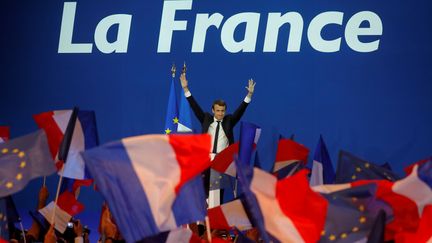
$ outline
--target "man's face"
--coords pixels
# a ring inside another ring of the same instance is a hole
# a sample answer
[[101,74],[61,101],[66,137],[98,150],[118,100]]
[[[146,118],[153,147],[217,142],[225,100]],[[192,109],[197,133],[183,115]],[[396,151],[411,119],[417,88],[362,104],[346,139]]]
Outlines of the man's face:
[[226,106],[221,106],[217,104],[215,104],[212,109],[212,111],[214,115],[214,117],[218,120],[222,120],[224,118],[226,110]]

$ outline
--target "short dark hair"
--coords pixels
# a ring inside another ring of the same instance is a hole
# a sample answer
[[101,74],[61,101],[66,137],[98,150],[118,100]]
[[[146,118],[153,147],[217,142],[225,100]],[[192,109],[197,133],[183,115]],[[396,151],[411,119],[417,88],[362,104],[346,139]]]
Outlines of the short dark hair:
[[215,105],[224,106],[226,110],[227,107],[226,102],[224,100],[220,99],[217,100],[215,100],[212,105],[212,109],[213,109]]

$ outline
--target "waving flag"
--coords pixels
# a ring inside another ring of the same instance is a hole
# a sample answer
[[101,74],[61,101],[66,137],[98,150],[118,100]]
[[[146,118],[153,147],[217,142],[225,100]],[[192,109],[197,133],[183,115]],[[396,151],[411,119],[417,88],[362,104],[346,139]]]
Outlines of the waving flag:
[[0,198],[0,240],[1,238],[5,239],[9,239],[9,235],[14,229],[14,223],[17,223],[21,221],[21,219],[19,215],[14,202],[12,196],[8,196],[6,197]]
[[234,227],[236,227],[241,230],[251,229],[252,225],[240,200],[241,199],[237,199],[232,201],[210,209],[208,211],[208,215],[210,223],[210,227],[213,229],[224,229],[228,230]]
[[335,179],[335,183],[344,183],[359,180],[383,179],[391,181],[395,181],[400,178],[393,172],[387,169],[373,163],[366,161],[355,156],[348,152],[341,150],[339,154],[338,164]]
[[432,204],[430,204],[424,208],[421,219],[420,220],[418,229],[414,232],[403,232],[396,235],[396,242],[406,243],[417,242],[428,242],[428,243],[432,242]]
[[236,176],[236,169],[234,161],[235,156],[238,154],[239,148],[239,142],[232,144],[223,150],[218,154],[217,154],[212,162],[212,164],[211,168],[221,173],[223,173],[231,176],[234,177]]
[[[73,133],[66,164],[63,174],[64,177],[81,180],[91,178],[85,168],[84,162],[80,154],[80,152],[97,146],[99,142],[94,111],[84,111],[80,110],[77,115],[77,119]],[[34,119],[39,127],[45,130],[47,134],[50,147],[51,153],[56,162],[58,169],[62,167],[63,163],[57,160],[58,153],[61,142],[62,141],[73,110],[59,110],[57,111],[53,111],[41,113],[33,116]]]
[[107,202],[124,238],[129,242],[134,242],[155,234],[174,229],[183,224],[203,220],[206,213],[205,196],[200,173],[210,166],[210,136],[206,134],[200,135],[149,135],[133,137],[110,143],[84,152],[83,157],[101,192]]
[[257,151],[255,157],[254,166],[262,169],[268,172],[272,172],[274,167],[279,140],[281,139],[281,134],[273,127],[267,127],[262,129],[260,136],[260,138],[257,144]]
[[9,230],[7,213],[8,211],[6,203],[7,203],[5,199],[1,197],[0,202],[0,243],[7,242],[6,240],[9,240]]
[[241,122],[241,126],[240,141],[229,146],[216,155],[212,162],[211,168],[216,171],[222,173],[235,177],[236,175],[236,169],[234,161],[235,161],[235,156],[238,155],[240,160],[249,162],[252,155],[252,151],[256,148],[256,144],[258,143],[261,132],[261,129],[257,126],[251,123]]
[[398,234],[405,233],[409,234],[416,232],[419,226],[420,218],[425,208],[432,204],[432,161],[429,160],[421,165],[415,165],[410,175],[403,179],[393,182],[384,179],[380,180],[361,180],[345,184],[323,185],[312,187],[316,191],[328,193],[367,184],[377,184],[376,198],[383,201],[391,207],[392,211],[386,210],[384,211],[393,218],[386,226],[386,240],[393,240]]
[[46,136],[43,130],[39,130],[39,131],[17,138],[8,141],[8,142],[0,144],[0,197],[2,197],[16,193],[25,187],[29,181],[35,178],[49,175],[55,172],[55,168],[54,163],[50,155]]
[[167,111],[166,115],[165,126],[165,134],[169,134],[174,133],[176,132],[178,128],[179,118],[177,101],[176,94],[176,90],[175,86],[174,77],[171,82],[171,86],[168,101]]
[[312,170],[310,181],[310,185],[313,186],[323,184],[330,184],[334,183],[335,175],[334,169],[324,141],[321,135],[320,136],[315,152],[313,161]]
[[302,163],[306,165],[309,152],[309,149],[302,145],[290,139],[280,139],[278,143],[277,151],[276,156],[273,172],[277,175],[280,170],[292,164],[297,162]]
[[357,187],[348,188],[343,190],[336,191],[328,194],[323,194],[329,203],[326,214],[326,222],[323,230],[321,234],[320,242],[366,242],[371,232],[377,233],[373,227],[378,216],[381,211],[387,212],[391,212],[389,207],[384,203],[377,200],[375,196],[376,189],[376,185],[370,184]]
[[255,226],[260,230],[260,235],[265,242],[269,242],[273,238],[282,242],[316,242],[320,237],[325,221],[327,202],[324,198],[310,189],[306,173],[298,173],[292,176],[279,181],[274,176],[263,171],[257,168],[252,169],[240,162],[236,162],[240,183],[244,193],[244,201],[250,214]]
[[239,160],[243,162],[243,163],[250,164],[253,150],[256,144],[258,143],[261,132],[261,128],[254,124],[246,122],[241,122],[240,134],[239,147]]
[[9,127],[5,126],[0,126],[0,143],[4,142],[9,140],[10,136],[10,132]]
[[429,161],[430,160],[432,160],[432,155],[431,157],[417,161],[418,162],[413,163],[408,166],[404,168],[404,170],[406,174],[407,175],[411,174],[412,171],[415,165],[421,165]]
[[[64,233],[67,228],[67,223],[71,220],[72,216],[62,209],[60,207],[56,206],[55,202],[51,201],[48,205],[41,209],[39,209],[37,213],[41,214],[45,219],[48,222],[52,225],[55,221],[55,229],[62,233]],[[53,216],[54,213],[54,222],[52,222]]]

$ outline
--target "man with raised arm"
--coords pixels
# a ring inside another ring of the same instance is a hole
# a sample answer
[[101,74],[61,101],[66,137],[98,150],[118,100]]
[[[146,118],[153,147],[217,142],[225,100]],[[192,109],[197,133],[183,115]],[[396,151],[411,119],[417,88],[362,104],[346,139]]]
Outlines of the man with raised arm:
[[[203,111],[192,95],[188,87],[188,82],[186,78],[186,74],[182,73],[180,77],[181,85],[184,91],[184,93],[195,115],[201,124],[202,132],[210,134],[212,138],[212,149],[211,154],[213,159],[216,154],[220,152],[234,142],[233,128],[241,118],[251,100],[254,91],[255,83],[252,79],[249,79],[247,89],[248,93],[237,109],[231,114],[226,114],[227,104],[222,100],[215,100],[212,105],[211,113]],[[210,194],[209,203],[209,207],[220,205],[219,195],[215,195],[215,200],[211,200],[212,194]],[[207,192],[209,188],[209,170],[206,173],[205,186]]]

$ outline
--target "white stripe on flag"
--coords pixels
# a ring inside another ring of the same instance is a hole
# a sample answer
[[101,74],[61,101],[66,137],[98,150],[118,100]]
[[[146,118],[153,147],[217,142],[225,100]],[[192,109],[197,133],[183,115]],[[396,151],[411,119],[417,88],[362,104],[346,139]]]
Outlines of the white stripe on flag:
[[[54,218],[55,227],[59,232],[64,233],[66,229],[68,223],[72,217],[71,215],[61,209],[60,207],[56,206],[55,213],[55,220]],[[51,225],[52,223],[52,218],[53,220],[52,213],[53,215],[55,203],[53,201],[45,207],[39,210],[39,214],[40,212]]]
[[166,243],[172,243],[185,242],[183,243],[190,242],[192,235],[192,231],[188,229],[183,228],[179,228],[170,232],[167,238]]
[[141,136],[123,139],[122,142],[131,161],[133,167],[146,195],[156,224],[161,231],[167,231],[177,226],[172,211],[172,205],[176,197],[175,188],[180,181],[180,167],[177,161],[175,152],[169,142],[169,137],[162,135],[150,135],[145,137]]
[[285,167],[295,162],[300,161],[295,159],[294,160],[278,161],[275,163],[273,172],[276,172]]
[[323,165],[322,163],[315,160],[313,160],[313,164],[312,169],[310,180],[310,186],[322,185],[323,183]]
[[276,188],[277,178],[259,169],[254,168],[254,175],[250,186],[252,191],[255,195],[259,204],[264,220],[266,230],[282,242],[305,242],[295,227],[291,219],[284,214],[276,197]]
[[350,183],[346,183],[344,184],[324,184],[311,187],[312,190],[319,193],[327,194],[332,193],[338,191],[344,190],[352,187]]
[[236,226],[240,230],[244,230],[251,229],[252,227],[251,223],[240,200],[238,199],[222,205],[221,204],[221,209],[227,221],[229,226]]
[[192,132],[192,129],[187,127],[184,125],[180,123],[178,123],[177,131],[180,132]]
[[[77,118],[69,150],[68,155],[63,174],[64,177],[75,179],[85,179],[85,165],[80,153],[85,150],[85,140],[84,133],[81,122]],[[53,117],[63,134],[65,133],[68,124],[72,114],[72,110],[63,110],[59,111],[55,111]]]
[[410,175],[403,179],[398,181],[393,184],[392,189],[394,192],[404,196],[410,199],[416,203],[418,210],[420,218],[424,207],[428,204],[432,204],[432,189],[423,181],[418,177],[418,164],[413,169]]
[[66,129],[72,113],[72,110],[59,110],[52,112],[54,113],[53,118],[57,124],[59,128],[63,134],[65,133]]

